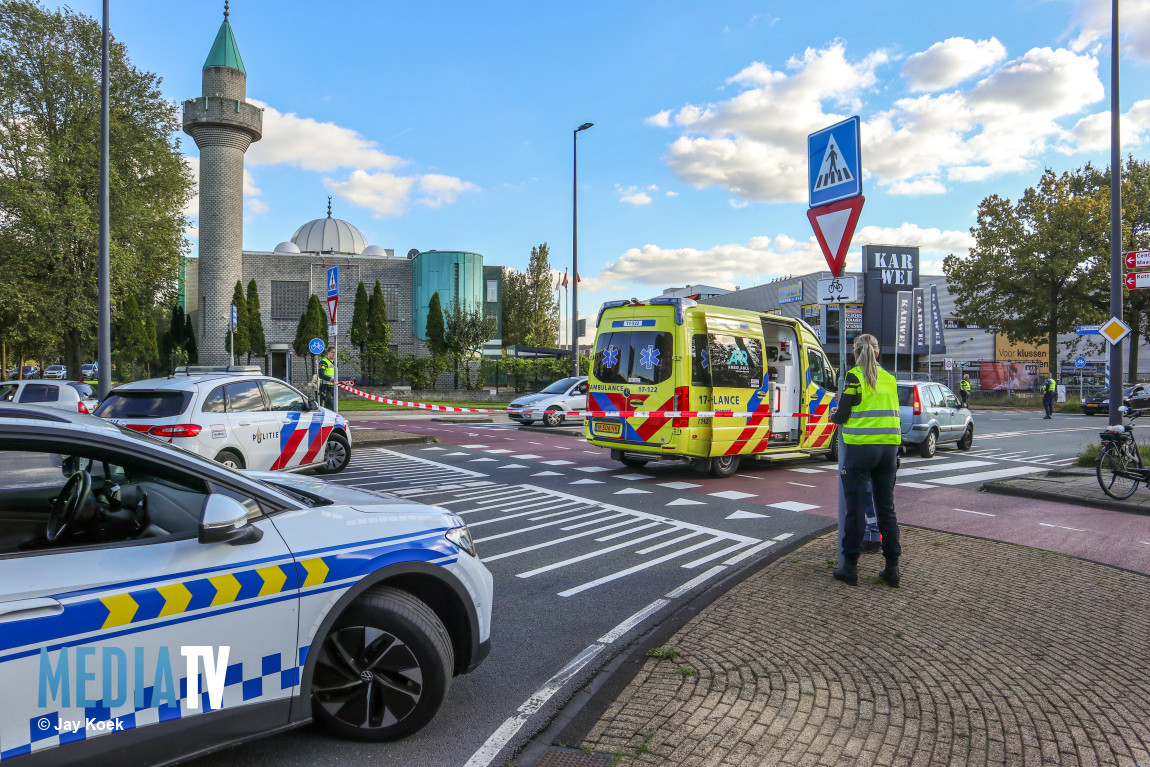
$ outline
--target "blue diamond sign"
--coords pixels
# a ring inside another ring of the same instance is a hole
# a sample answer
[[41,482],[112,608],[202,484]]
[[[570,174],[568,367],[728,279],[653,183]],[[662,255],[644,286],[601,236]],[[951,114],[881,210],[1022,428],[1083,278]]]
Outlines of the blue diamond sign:
[[839,123],[808,135],[809,207],[815,207],[862,195],[861,164],[860,117],[854,116]]

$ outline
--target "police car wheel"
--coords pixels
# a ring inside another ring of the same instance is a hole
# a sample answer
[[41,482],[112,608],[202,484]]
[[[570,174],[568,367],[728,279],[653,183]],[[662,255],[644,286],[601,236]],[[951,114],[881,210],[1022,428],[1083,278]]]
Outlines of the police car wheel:
[[957,445],[958,449],[966,451],[971,449],[973,441],[973,426],[968,426],[962,439],[958,441]]
[[365,592],[337,619],[320,646],[312,681],[313,714],[316,720],[340,737],[371,741],[395,740],[416,732],[432,720],[446,697],[454,671],[454,659],[450,637],[439,618],[427,605],[409,593],[390,587],[375,587]]
[[244,469],[245,465],[242,457],[233,451],[229,450],[223,450],[216,456],[215,461],[231,469],[238,470]]
[[351,451],[345,437],[334,430],[329,436],[325,449],[323,466],[317,470],[321,473],[339,473],[350,463]]
[[720,456],[712,458],[710,471],[713,476],[719,478],[726,478],[735,474],[739,465],[739,456]]
[[546,426],[551,427],[556,427],[562,424],[564,420],[564,416],[563,412],[557,409],[550,409],[544,413],[543,420]]
[[925,439],[919,445],[919,453],[922,458],[930,458],[935,455],[937,446],[937,432],[932,428]]

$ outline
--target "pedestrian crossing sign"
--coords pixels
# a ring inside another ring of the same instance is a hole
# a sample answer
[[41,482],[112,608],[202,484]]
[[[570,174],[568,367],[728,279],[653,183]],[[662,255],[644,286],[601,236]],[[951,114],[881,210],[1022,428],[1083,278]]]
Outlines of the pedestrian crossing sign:
[[854,116],[837,124],[808,135],[809,208],[862,195],[861,166],[860,117]]

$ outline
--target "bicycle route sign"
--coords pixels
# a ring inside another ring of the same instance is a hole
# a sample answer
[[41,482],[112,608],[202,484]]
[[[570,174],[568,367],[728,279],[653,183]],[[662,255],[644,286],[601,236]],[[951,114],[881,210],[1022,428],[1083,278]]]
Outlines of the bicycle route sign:
[[857,285],[855,276],[844,276],[818,280],[816,294],[818,303],[823,304],[852,303],[857,302]]

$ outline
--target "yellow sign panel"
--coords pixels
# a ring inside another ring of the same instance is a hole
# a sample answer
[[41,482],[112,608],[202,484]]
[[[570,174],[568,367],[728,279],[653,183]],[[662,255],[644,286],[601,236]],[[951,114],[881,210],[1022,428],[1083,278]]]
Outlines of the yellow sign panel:
[[1113,317],[1099,328],[1099,333],[1108,340],[1111,344],[1115,344],[1119,342],[1131,332],[1131,328],[1116,317]]
[[999,362],[1021,362],[1038,363],[1044,365],[1048,364],[1048,347],[1044,344],[1016,343],[1009,341],[1005,335],[995,334],[995,359]]

